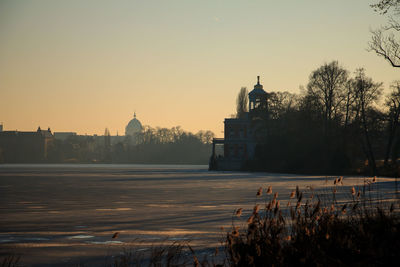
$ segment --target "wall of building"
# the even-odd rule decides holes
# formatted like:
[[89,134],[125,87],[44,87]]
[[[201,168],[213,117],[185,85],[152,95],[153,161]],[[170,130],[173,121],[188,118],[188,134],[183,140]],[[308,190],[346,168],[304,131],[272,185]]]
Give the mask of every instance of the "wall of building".
[[8,131],[0,132],[0,157],[2,162],[11,163],[35,163],[44,162],[47,158],[47,152],[53,141],[53,137],[51,134],[47,136],[44,135],[40,132],[26,132]]
[[224,156],[225,158],[246,160],[249,156],[247,147],[250,140],[249,132],[249,121],[246,119],[225,119],[224,124]]

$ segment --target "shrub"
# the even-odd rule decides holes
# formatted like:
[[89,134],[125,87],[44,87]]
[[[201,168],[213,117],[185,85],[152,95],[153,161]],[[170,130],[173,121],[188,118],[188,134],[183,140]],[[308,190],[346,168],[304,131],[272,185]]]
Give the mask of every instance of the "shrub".
[[[251,214],[247,220],[247,226],[244,230],[232,224],[232,229],[227,234],[225,245],[228,261],[231,266],[303,266],[372,265],[388,265],[397,262],[400,243],[400,223],[398,213],[394,208],[398,206],[394,201],[389,205],[384,205],[383,202],[374,207],[367,204],[373,201],[366,198],[366,192],[357,191],[352,187],[350,201],[340,204],[336,202],[336,188],[334,188],[332,198],[329,203],[321,200],[322,196],[314,197],[313,192],[306,198],[298,188],[291,193],[291,200],[287,203],[286,208],[281,208],[277,193],[266,198],[266,203],[264,208],[260,210],[260,205],[256,204]],[[242,212],[242,208],[235,213],[239,216]],[[335,182],[341,182],[340,178]],[[271,187],[268,192],[272,193]],[[261,194],[259,189],[257,195]]]

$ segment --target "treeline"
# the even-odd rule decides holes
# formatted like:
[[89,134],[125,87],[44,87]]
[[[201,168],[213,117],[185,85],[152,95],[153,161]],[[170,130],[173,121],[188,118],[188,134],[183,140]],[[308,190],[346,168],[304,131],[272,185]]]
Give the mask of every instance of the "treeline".
[[167,128],[153,128],[146,125],[142,131],[133,136],[110,136],[109,131],[106,129],[104,136],[71,136],[64,140],[55,140],[49,151],[48,156],[49,161],[54,162],[66,162],[87,163],[91,162],[108,163],[132,163],[173,164],[207,164],[209,156],[211,152],[211,145],[214,134],[210,131],[200,131],[195,134],[183,130],[179,127]]
[[247,169],[286,172],[321,173],[354,173],[367,172],[374,175],[378,173],[383,174],[397,175],[398,165],[397,161],[400,151],[400,134],[398,130],[400,110],[400,81],[394,81],[391,86],[389,94],[383,95],[383,84],[367,76],[364,69],[358,69],[352,74],[338,64],[337,60],[321,66],[310,74],[307,86],[301,90],[301,94],[294,94],[287,92],[270,92],[268,99],[268,111],[256,133],[259,144],[256,149],[255,159],[247,164]]

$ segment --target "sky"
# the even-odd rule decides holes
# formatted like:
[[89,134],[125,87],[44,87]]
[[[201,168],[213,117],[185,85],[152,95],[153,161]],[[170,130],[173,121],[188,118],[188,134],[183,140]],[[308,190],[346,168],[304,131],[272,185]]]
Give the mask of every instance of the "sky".
[[4,130],[30,131],[50,127],[52,131],[72,131],[81,134],[103,134],[106,127],[113,134],[123,135],[127,124],[136,112],[138,119],[145,125],[164,127],[180,126],[186,131],[212,130],[218,138],[223,136],[223,120],[235,113],[235,101],[240,88],[244,86],[251,90],[259,74],[265,91],[287,91],[298,94],[300,85],[305,86],[311,72],[323,64],[335,60],[352,73],[359,67],[365,67],[367,75],[377,82],[383,82],[386,93],[391,82],[400,79],[400,71],[367,49],[371,35],[370,30],[385,24],[386,18],[374,12],[369,5],[376,1],[358,0],[302,0],[273,1],[269,0],[179,0],[114,1],[100,0],[42,0],[10,1],[0,0],[0,120],[4,125]]

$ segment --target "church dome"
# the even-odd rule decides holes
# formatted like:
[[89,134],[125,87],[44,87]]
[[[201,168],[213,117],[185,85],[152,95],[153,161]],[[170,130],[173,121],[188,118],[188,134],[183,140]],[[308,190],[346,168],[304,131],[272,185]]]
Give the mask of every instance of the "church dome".
[[125,131],[125,135],[134,135],[142,131],[142,127],[143,129],[141,122],[137,119],[136,118],[136,112],[134,115],[134,118],[130,121],[126,127]]

